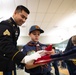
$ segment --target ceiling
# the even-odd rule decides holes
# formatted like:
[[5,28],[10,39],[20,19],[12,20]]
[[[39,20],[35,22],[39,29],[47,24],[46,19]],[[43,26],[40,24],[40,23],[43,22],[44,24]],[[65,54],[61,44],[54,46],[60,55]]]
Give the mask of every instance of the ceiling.
[[20,28],[21,31],[20,36],[27,36],[28,34],[29,28],[33,25],[38,25],[46,32],[40,36],[47,36],[51,38],[52,40],[56,40],[57,42],[59,39],[59,42],[63,41],[67,39],[71,36],[75,34],[76,32],[76,20],[75,22],[76,18],[76,0],[0,0],[0,21],[9,17],[12,16],[12,15],[14,11],[16,6],[19,5],[23,5],[27,7],[28,7],[28,8],[30,11],[31,12],[25,24],[22,26]]

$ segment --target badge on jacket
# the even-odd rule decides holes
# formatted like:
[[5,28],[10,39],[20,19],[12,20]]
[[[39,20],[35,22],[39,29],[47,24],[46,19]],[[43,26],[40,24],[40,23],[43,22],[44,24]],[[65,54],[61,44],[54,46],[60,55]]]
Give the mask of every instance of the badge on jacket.
[[3,33],[3,35],[7,35],[10,36],[10,33],[8,29],[6,29]]

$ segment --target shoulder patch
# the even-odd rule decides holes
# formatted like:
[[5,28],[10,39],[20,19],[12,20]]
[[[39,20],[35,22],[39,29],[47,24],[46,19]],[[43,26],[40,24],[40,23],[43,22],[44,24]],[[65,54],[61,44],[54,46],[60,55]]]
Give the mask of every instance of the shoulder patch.
[[6,29],[3,33],[3,35],[7,35],[10,36],[10,33],[8,29]]

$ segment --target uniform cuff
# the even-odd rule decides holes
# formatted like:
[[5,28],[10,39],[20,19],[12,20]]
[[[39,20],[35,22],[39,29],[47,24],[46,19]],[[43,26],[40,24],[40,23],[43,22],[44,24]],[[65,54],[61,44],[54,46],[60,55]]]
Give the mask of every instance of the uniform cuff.
[[21,52],[17,53],[18,54],[14,57],[13,62],[14,60],[17,64],[20,63],[21,63],[22,59],[26,56]]

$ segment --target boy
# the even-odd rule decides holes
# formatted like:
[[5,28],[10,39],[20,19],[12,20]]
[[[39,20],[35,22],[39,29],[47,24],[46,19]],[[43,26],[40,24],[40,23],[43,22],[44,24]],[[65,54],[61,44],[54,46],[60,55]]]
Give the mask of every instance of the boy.
[[[36,52],[37,51],[44,49],[46,46],[46,45],[40,43],[39,40],[40,34],[44,32],[39,26],[35,25],[31,27],[29,31],[29,35],[31,39],[31,41],[26,44],[23,48],[23,53],[26,55],[31,55],[31,54]],[[29,61],[26,65],[25,70],[27,72],[31,74],[29,75],[51,75],[50,70],[51,70],[50,65],[50,64],[43,63],[39,64],[34,64],[30,62]]]

